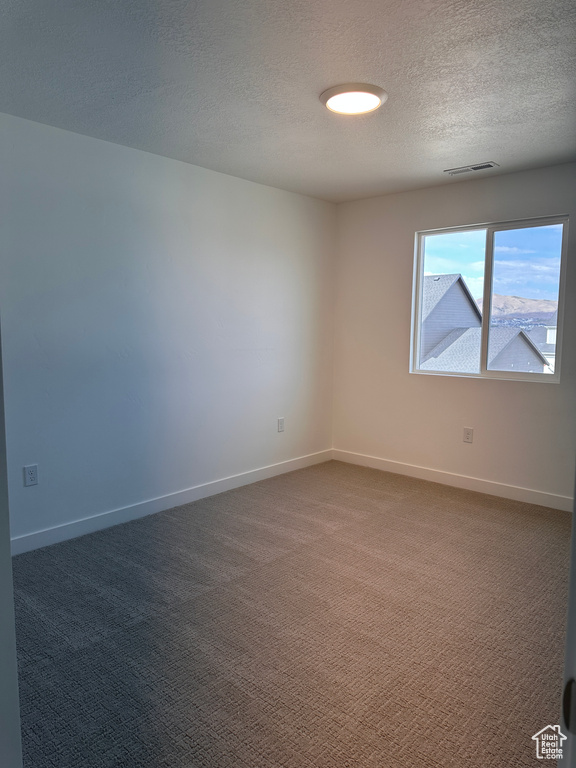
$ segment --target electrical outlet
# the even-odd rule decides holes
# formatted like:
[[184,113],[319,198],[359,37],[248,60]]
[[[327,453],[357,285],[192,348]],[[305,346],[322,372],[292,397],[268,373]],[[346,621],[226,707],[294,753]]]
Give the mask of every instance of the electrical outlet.
[[463,442],[468,443],[473,443],[473,436],[474,430],[471,428],[464,428],[463,433]]
[[277,423],[278,432],[284,432],[285,424],[285,419],[284,417],[280,417],[279,419],[278,417],[278,425]]
[[38,484],[38,465],[28,465],[23,467],[24,475],[24,484],[26,487],[36,485]]

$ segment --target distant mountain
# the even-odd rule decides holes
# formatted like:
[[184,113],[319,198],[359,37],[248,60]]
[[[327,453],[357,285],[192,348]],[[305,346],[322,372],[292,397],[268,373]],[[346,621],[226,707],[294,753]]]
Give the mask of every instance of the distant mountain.
[[[523,319],[529,317],[543,321],[551,317],[558,310],[558,302],[551,300],[544,300],[532,299],[514,296],[509,296],[494,294],[492,307],[493,317],[498,318],[503,317]],[[481,309],[482,304],[481,300],[476,300]]]

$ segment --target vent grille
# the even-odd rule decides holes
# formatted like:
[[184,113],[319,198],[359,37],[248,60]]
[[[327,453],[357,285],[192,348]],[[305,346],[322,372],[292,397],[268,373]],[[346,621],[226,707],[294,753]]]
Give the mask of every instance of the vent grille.
[[448,174],[452,176],[465,173],[484,170],[500,166],[496,163],[491,161],[486,162],[482,163],[444,170],[443,172]]

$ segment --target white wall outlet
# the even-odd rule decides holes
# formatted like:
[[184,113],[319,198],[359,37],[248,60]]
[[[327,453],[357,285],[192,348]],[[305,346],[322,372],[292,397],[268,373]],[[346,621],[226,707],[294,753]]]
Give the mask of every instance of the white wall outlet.
[[284,417],[280,417],[277,424],[278,432],[284,432],[285,426],[285,419]]
[[473,436],[474,430],[471,428],[464,428],[463,431],[463,442],[468,443],[473,443]]
[[26,487],[36,485],[38,484],[38,465],[28,465],[23,467],[24,475],[24,484]]

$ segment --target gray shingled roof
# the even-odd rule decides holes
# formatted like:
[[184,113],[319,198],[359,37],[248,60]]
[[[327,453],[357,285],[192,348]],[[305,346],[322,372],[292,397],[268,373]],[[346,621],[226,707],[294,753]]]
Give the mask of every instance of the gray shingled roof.
[[[432,350],[420,365],[421,370],[432,370],[459,373],[477,373],[480,369],[481,328],[457,328],[453,330]],[[549,364],[524,332],[516,328],[496,327],[490,329],[489,358],[489,365],[517,335],[522,335],[526,341],[542,359],[544,363]]]
[[420,366],[421,370],[429,370],[471,373],[478,373],[480,369],[480,350],[481,328],[455,328],[427,355],[426,360],[421,362]]
[[460,281],[463,290],[469,300],[471,307],[481,319],[481,312],[461,274],[442,274],[440,275],[425,275],[423,279],[422,304],[422,322],[425,321],[448,291],[456,282]]
[[526,330],[527,334],[534,343],[540,348],[541,345],[546,343],[547,335],[549,330],[544,326],[535,326]]
[[423,297],[422,308],[422,322],[426,319],[446,293],[462,275],[458,274],[447,274],[445,275],[428,275],[424,276],[422,297]]
[[556,349],[556,344],[552,343],[542,343],[537,345],[538,349],[544,356],[551,355],[555,355]]
[[512,327],[494,327],[490,329],[489,338],[489,359],[488,364],[490,365],[493,361],[500,353],[515,337],[521,333],[525,336],[523,332],[516,328]]

